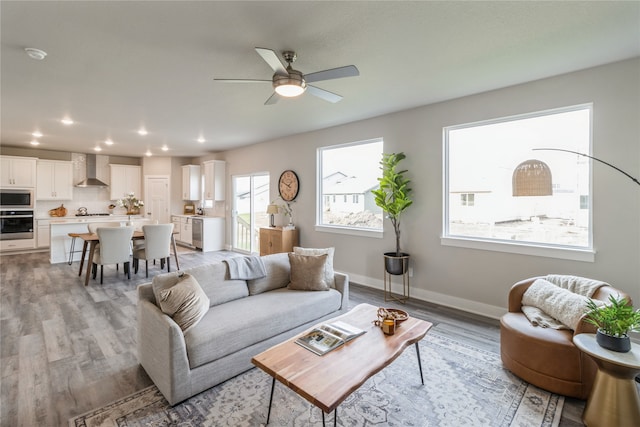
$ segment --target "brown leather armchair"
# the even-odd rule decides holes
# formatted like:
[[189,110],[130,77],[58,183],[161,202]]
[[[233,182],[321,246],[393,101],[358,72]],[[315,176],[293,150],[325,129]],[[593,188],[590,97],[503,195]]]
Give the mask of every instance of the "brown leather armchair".
[[[501,318],[500,335],[501,358],[504,366],[517,376],[535,386],[557,394],[583,399],[587,398],[592,387],[597,367],[590,357],[580,351],[572,342],[573,336],[582,333],[595,333],[595,327],[583,321],[576,330],[562,330],[533,326],[522,312],[522,295],[535,280],[542,277],[535,277],[518,282],[511,287],[508,300],[508,312]],[[619,295],[627,298],[631,305],[631,300],[628,294],[610,286],[602,286],[594,294],[592,299],[607,300],[610,295]]]

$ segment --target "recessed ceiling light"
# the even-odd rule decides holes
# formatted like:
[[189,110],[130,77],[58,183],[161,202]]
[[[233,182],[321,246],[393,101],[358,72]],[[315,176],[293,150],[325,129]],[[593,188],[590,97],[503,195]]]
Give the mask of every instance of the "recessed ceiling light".
[[47,55],[47,53],[39,49],[33,48],[25,48],[25,51],[30,58],[37,60],[43,60]]
[[75,122],[71,119],[72,118],[66,117],[62,119],[61,118],[61,123],[63,123],[65,125],[71,125]]
[[36,146],[40,144],[40,142],[36,140],[33,140],[29,143],[32,145]]
[[197,141],[197,142],[202,143],[206,142],[206,141],[202,136],[198,138]]
[[139,135],[144,136],[148,134],[148,131],[143,127],[139,129],[138,132]]
[[163,145],[161,149],[163,150],[161,151],[167,151],[169,150],[168,146],[164,145]]
[[104,141],[106,145],[112,145],[114,144],[112,140],[110,139],[108,139]]
[[146,150],[148,151],[144,154],[149,157],[152,156],[152,152],[151,154],[150,150]]
[[38,131],[34,131],[32,134],[33,137],[38,138],[43,136],[43,134],[42,133]]
[[100,152],[101,150],[102,152],[102,148],[100,146],[96,146],[94,149],[94,151]]

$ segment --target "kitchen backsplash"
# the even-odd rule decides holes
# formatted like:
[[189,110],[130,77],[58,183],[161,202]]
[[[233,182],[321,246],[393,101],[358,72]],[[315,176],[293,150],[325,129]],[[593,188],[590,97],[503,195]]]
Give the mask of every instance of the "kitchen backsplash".
[[45,218],[49,217],[48,210],[59,207],[62,203],[67,210],[67,216],[74,216],[78,208],[82,207],[86,207],[89,213],[108,213],[108,206],[113,202],[109,199],[110,195],[109,188],[83,188],[73,187],[73,200],[59,201],[49,201],[37,200],[36,205],[35,214],[37,218]]

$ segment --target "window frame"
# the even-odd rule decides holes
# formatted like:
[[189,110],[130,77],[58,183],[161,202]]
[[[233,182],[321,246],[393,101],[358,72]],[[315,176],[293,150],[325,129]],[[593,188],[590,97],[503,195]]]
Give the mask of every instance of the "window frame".
[[[322,153],[326,150],[344,148],[359,145],[381,142],[383,146],[382,152],[384,152],[384,141],[382,137],[378,137],[369,139],[346,143],[336,144],[319,147],[316,150],[316,210],[315,231],[365,237],[377,238],[382,239],[384,230],[384,218],[380,229],[360,227],[354,227],[339,225],[322,224],[320,221],[322,217],[324,195],[323,192],[323,157]],[[337,196],[333,195],[333,201],[335,202]],[[378,160],[375,165],[378,167]]]
[[449,193],[450,184],[449,169],[449,131],[501,123],[588,109],[589,115],[589,131],[588,152],[584,154],[592,155],[593,137],[593,103],[586,103],[570,106],[550,109],[467,123],[443,127],[443,184],[442,199],[443,207],[441,245],[466,248],[528,255],[587,262],[595,262],[595,251],[593,241],[593,163],[589,158],[588,165],[588,184],[589,190],[588,203],[589,209],[588,222],[589,226],[588,235],[588,246],[582,247],[557,244],[520,241],[513,241],[480,237],[449,235],[449,210],[450,206]]

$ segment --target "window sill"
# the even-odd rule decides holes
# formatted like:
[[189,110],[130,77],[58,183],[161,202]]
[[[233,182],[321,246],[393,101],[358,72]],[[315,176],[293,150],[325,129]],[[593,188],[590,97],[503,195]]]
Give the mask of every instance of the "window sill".
[[539,244],[530,244],[501,241],[488,241],[469,238],[455,237],[441,237],[441,245],[473,249],[494,251],[552,258],[586,262],[595,262],[595,251],[591,249],[580,249]]
[[361,229],[347,227],[335,226],[319,225],[315,225],[315,231],[348,235],[358,236],[362,237],[379,238],[383,238],[383,230]]

